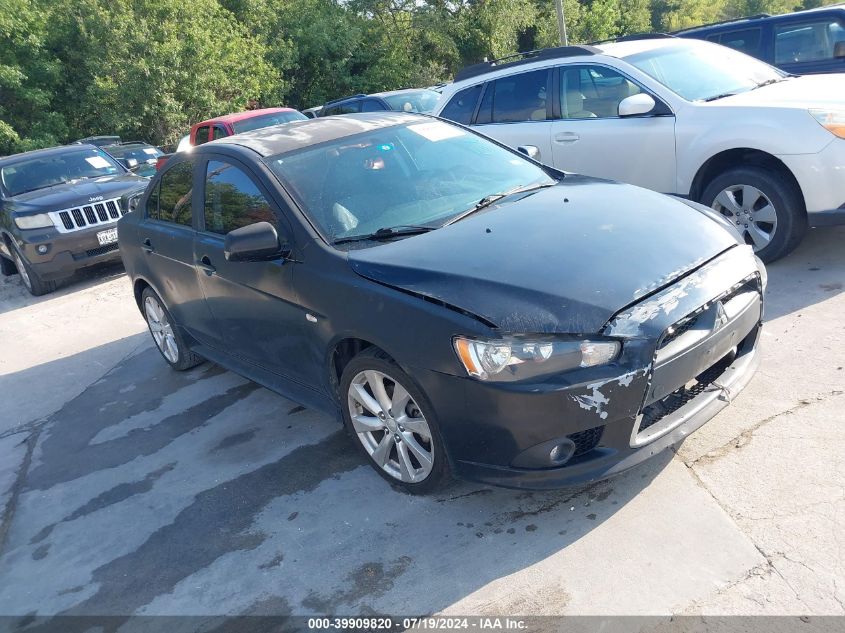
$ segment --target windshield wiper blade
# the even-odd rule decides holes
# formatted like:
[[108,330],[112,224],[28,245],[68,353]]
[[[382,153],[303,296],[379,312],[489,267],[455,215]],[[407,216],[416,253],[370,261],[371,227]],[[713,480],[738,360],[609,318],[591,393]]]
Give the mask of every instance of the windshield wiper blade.
[[394,227],[382,227],[372,233],[348,236],[337,239],[331,243],[334,245],[358,241],[376,241],[398,237],[415,235],[429,232],[438,227],[419,225],[399,225]]
[[780,78],[775,78],[771,79],[761,82],[750,90],[754,90],[770,85],[784,81],[791,77],[782,77]]
[[724,98],[737,95],[738,93],[734,91],[730,92],[727,92],[703,99],[704,102],[710,102],[718,100]]
[[496,202],[508,196],[516,194],[554,186],[559,183],[555,182],[553,183],[537,184],[525,186],[521,185],[506,191],[486,196],[477,202],[474,206],[446,221],[442,226],[448,226],[459,221],[476,212],[490,206]]

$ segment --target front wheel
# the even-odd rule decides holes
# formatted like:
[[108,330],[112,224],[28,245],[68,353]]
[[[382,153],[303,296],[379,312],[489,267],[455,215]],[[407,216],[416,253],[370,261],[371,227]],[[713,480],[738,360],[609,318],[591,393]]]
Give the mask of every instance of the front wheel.
[[439,488],[449,479],[449,467],[432,408],[424,394],[416,387],[408,375],[383,352],[374,348],[368,348],[351,360],[344,370],[340,382],[344,423],[377,472],[389,482],[415,494],[424,494]]
[[726,217],[744,238],[745,242],[753,247],[756,254],[765,262],[772,262],[788,254],[800,243],[808,227],[806,213],[800,193],[795,185],[781,175],[759,167],[742,167],[729,170],[714,178],[705,189],[701,201]]
[[58,284],[54,281],[45,281],[38,275],[15,245],[12,245],[11,250],[15,266],[27,290],[34,296],[39,296],[53,292],[56,288]]
[[146,288],[142,294],[142,304],[144,316],[153,339],[160,353],[172,368],[178,371],[183,371],[202,363],[204,359],[192,351],[184,342],[172,317],[161,301],[157,294],[150,288]]

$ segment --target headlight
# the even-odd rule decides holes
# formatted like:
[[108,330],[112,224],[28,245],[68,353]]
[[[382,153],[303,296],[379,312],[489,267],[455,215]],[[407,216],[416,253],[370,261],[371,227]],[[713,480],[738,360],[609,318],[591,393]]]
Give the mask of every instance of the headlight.
[[579,368],[605,364],[611,362],[618,356],[621,346],[618,341],[602,341],[554,338],[530,338],[514,337],[496,340],[482,340],[454,337],[454,347],[458,357],[468,374],[482,380],[505,381],[519,381]]
[[34,215],[15,217],[15,224],[21,229],[34,229],[52,227],[54,224],[52,220],[48,214],[38,214]]
[[845,110],[834,110],[812,109],[808,111],[819,123],[829,131],[838,137],[845,139]]

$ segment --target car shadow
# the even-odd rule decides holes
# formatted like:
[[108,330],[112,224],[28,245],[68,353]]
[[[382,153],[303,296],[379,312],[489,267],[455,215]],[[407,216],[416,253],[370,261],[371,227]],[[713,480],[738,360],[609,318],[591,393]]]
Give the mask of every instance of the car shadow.
[[797,312],[806,307],[823,302],[845,291],[845,226],[811,229],[798,248],[788,256],[767,266],[769,283],[766,299],[766,321]]
[[[17,485],[18,491],[0,559],[0,613],[21,616],[24,627],[36,615],[87,615],[256,613],[272,599],[276,613],[433,613],[462,601],[482,588],[571,548],[634,500],[672,460],[669,452],[611,480],[574,489],[545,492],[514,491],[458,481],[439,494],[421,498],[394,490],[374,472],[335,419],[305,409],[209,362],[181,374],[170,370],[153,347],[125,360],[55,414],[32,436],[30,459]],[[564,608],[566,594],[543,593],[547,607]],[[85,630],[84,621],[62,620],[62,631]]]
[[78,291],[93,287],[125,275],[125,271],[122,261],[106,262],[78,270],[70,277],[59,282],[57,289],[51,293],[37,297],[30,294],[22,282],[20,275],[0,276],[0,314],[23,307],[34,305],[59,298]]

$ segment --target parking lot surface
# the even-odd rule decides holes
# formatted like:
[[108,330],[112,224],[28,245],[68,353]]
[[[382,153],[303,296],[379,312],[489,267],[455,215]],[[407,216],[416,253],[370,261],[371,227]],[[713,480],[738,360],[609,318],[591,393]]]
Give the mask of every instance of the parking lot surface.
[[845,614],[845,404],[845,228],[811,232],[796,253],[771,266],[762,366],[748,388],[673,454],[668,453],[617,478],[579,489],[534,494],[458,482],[439,495],[419,498],[394,491],[371,470],[334,419],[309,411],[211,363],[181,374],[171,371],[154,349],[121,270],[96,271],[39,300],[24,295],[16,276],[0,281],[0,389],[4,410],[0,429],[0,614],[365,614],[369,613],[534,614]]

